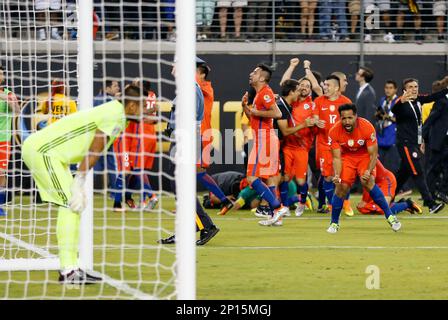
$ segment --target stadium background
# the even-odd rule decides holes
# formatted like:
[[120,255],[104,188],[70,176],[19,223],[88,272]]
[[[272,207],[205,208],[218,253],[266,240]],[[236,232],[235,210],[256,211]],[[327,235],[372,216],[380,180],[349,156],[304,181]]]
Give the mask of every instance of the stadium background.
[[[309,59],[312,63],[312,69],[320,72],[324,77],[335,70],[341,71],[347,74],[349,84],[346,95],[354,101],[359,85],[353,80],[359,64],[360,55],[354,53],[350,54],[330,55],[325,54],[317,55],[304,54],[300,52],[288,54],[278,54],[274,55],[267,50],[262,54],[254,54],[244,51],[243,44],[235,47],[238,51],[230,51],[234,54],[218,53],[214,54],[206,53],[199,48],[198,55],[208,63],[212,69],[209,78],[213,85],[215,93],[215,102],[212,117],[213,128],[220,131],[222,139],[216,139],[214,145],[215,158],[223,160],[221,165],[212,165],[209,171],[213,173],[227,171],[243,171],[243,161],[241,157],[241,139],[237,138],[232,141],[228,141],[231,137],[225,135],[225,129],[239,128],[239,115],[241,111],[240,99],[248,87],[248,75],[257,63],[264,62],[274,66],[275,70],[270,85],[278,93],[281,76],[288,66],[291,58],[297,56],[302,60]],[[386,54],[380,55],[364,55],[365,64],[375,71],[375,77],[371,84],[375,88],[378,100],[383,93],[383,84],[388,79],[393,79],[400,83],[402,79],[412,76],[420,80],[421,93],[431,93],[431,82],[444,76],[447,69],[446,56],[435,52],[423,51],[418,55],[395,55],[393,50]],[[119,61],[122,56],[112,53],[95,57],[95,61],[107,61],[107,63],[96,63],[94,70],[95,85],[94,90],[95,95],[102,86],[102,80],[105,76],[118,79],[122,79],[139,73],[138,64],[138,55],[126,54],[123,68],[112,61]],[[166,81],[162,81],[161,86],[162,95],[167,101],[161,102],[163,115],[167,116],[171,105],[168,100],[175,97],[174,87]],[[11,185],[15,184],[15,188],[27,187],[30,179],[24,179],[20,182],[20,176],[14,174],[15,179],[9,179]],[[150,77],[157,74],[156,65],[149,63],[143,66],[144,75]],[[172,79],[171,68],[167,65],[162,65],[162,75],[164,79]],[[45,73],[48,69],[47,63],[40,61],[37,65],[37,73]],[[234,147],[226,150],[234,150],[232,158],[229,154],[223,153],[224,146],[232,142]],[[20,169],[20,155],[16,154],[14,159],[18,160],[10,163]],[[169,62],[173,60],[173,54],[165,54],[159,57]],[[169,191],[169,181],[164,178],[163,188]],[[57,61],[53,61],[51,68],[55,70],[60,69]],[[157,55],[149,54],[144,57],[149,60],[157,59]],[[299,66],[294,76],[299,77],[304,74]],[[161,148],[167,153],[169,143],[165,142]],[[26,72],[27,65],[17,65],[13,68],[21,68]],[[75,96],[77,89],[75,85],[71,89],[71,95]],[[158,172],[159,161],[155,161],[154,172]],[[75,63],[69,63],[68,68],[75,71]],[[154,188],[159,188],[157,179],[153,179]],[[33,107],[29,106],[22,111],[28,113]],[[166,126],[166,121],[158,129],[163,130]],[[20,119],[15,119],[14,123],[19,126]],[[21,95],[29,95],[25,88]],[[167,166],[167,161],[163,159],[163,166]],[[328,48],[333,47],[329,43]]]

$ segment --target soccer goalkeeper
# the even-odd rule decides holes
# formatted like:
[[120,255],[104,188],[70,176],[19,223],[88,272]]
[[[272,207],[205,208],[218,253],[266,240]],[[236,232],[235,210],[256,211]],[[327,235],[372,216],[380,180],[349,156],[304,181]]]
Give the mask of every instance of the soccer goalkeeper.
[[[84,210],[86,205],[86,197],[84,187],[87,173],[94,165],[104,150],[109,148],[118,134],[125,128],[127,121],[138,121],[142,113],[145,98],[141,93],[139,87],[131,85],[125,88],[125,94],[122,102],[115,100],[94,108],[72,114],[33,134],[24,142],[22,149],[22,157],[30,170],[39,190],[42,200],[54,203],[59,205],[57,224],[57,235],[60,263],[59,282],[66,284],[89,284],[103,280],[78,268],[78,250],[80,215]],[[80,163],[78,171],[73,179],[69,168],[70,164]]]

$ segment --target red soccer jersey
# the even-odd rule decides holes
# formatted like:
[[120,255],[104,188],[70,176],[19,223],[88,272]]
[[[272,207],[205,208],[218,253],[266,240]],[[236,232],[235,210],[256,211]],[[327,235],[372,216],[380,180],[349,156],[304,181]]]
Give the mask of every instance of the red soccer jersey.
[[351,103],[351,100],[343,95],[340,95],[337,99],[333,101],[329,100],[327,96],[320,96],[314,100],[315,105],[314,114],[318,116],[320,120],[325,120],[325,128],[319,128],[316,141],[323,148],[328,148],[328,134],[330,130],[340,118],[338,110],[339,106],[344,104]]
[[201,135],[208,141],[212,141],[212,137],[211,133],[206,131],[211,129],[211,119],[212,111],[214,100],[214,91],[210,81],[200,81],[197,77],[197,82],[199,85],[204,96],[204,115],[203,119],[201,123]]
[[[257,93],[254,99],[253,106],[255,108],[258,110],[268,110],[272,108],[275,104],[275,99],[274,94],[271,88],[267,84]],[[270,118],[251,116],[250,121],[251,127],[255,132],[255,137],[260,129],[269,130],[273,130],[273,120],[274,119]]]
[[355,124],[355,127],[352,132],[347,132],[342,125],[342,121],[338,121],[330,131],[328,143],[331,147],[332,150],[337,149],[341,149],[341,153],[342,157],[361,156],[368,156],[367,147],[377,144],[375,130],[372,124],[364,118],[358,117]]
[[[295,133],[284,138],[285,143],[284,146],[287,147],[295,147],[304,148],[310,150],[316,134],[316,127],[308,127],[300,130]],[[304,100],[296,102],[292,104],[292,110],[293,126],[297,125],[304,122],[308,117],[313,117],[315,105],[314,104],[311,95]]]

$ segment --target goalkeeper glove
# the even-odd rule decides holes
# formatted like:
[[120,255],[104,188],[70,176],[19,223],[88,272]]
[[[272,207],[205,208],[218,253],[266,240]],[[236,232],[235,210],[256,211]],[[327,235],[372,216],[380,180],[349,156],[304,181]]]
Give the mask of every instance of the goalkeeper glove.
[[77,173],[75,177],[71,186],[71,198],[69,202],[69,206],[72,211],[79,213],[83,212],[86,206],[86,198],[85,194],[84,189],[85,180],[86,178],[84,174]]

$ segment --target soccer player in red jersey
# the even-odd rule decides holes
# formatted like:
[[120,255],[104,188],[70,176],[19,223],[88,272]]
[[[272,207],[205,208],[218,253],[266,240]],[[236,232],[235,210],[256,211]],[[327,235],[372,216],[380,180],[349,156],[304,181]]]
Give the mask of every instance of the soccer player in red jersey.
[[[332,179],[334,173],[333,166],[333,160],[331,150],[328,144],[328,134],[331,129],[339,119],[338,107],[344,104],[351,103],[350,99],[341,94],[340,89],[341,91],[340,81],[338,77],[334,75],[329,75],[324,82],[324,95],[319,97],[314,100],[315,106],[314,113],[316,120],[316,124],[319,129],[316,140],[316,160],[317,164],[320,168],[322,177],[324,177],[323,186],[327,199],[331,203],[334,192],[334,186]],[[344,212],[351,217],[353,215],[353,211],[350,206],[349,202],[346,201],[344,205]]]
[[[253,145],[249,156],[247,170],[247,181],[251,186],[261,197],[267,201],[274,212],[273,218],[269,220],[274,224],[287,212],[287,208],[282,206],[276,195],[276,179],[279,169],[279,141],[277,136],[273,127],[273,118],[277,118],[281,117],[281,113],[275,101],[274,93],[268,84],[270,80],[272,73],[269,67],[263,64],[259,64],[251,73],[249,79],[249,83],[257,92],[251,109],[247,103],[247,92],[242,99],[242,105],[246,114],[250,119],[250,123],[253,134]],[[269,188],[262,180],[266,178]]]
[[148,172],[152,169],[156,152],[157,140],[155,125],[157,121],[157,114],[158,110],[156,102],[156,95],[152,90],[149,82],[136,79],[132,84],[143,88],[143,92],[147,96],[146,101],[145,118],[139,122],[130,121],[124,132],[114,143],[114,150],[116,155],[118,175],[116,183],[116,187],[118,191],[115,195],[114,210],[121,211],[122,194],[120,191],[123,187],[123,183],[126,182],[126,190],[125,201],[130,208],[136,208],[137,206],[131,196],[132,194],[131,190],[139,191],[143,188],[140,201],[140,207],[146,209],[146,208],[153,209],[158,202],[158,198],[153,192],[148,176]]
[[391,211],[383,193],[375,183],[375,170],[378,154],[378,148],[375,130],[371,123],[367,119],[357,117],[357,110],[355,104],[343,104],[338,109],[341,120],[336,123],[329,133],[329,138],[328,143],[332,150],[334,171],[333,181],[336,185],[336,189],[332,201],[332,212],[331,223],[326,232],[335,233],[339,230],[339,217],[343,205],[343,201],[350,190],[351,185],[355,182],[356,176],[360,177],[362,186],[366,189],[373,200],[383,211],[388,222],[394,231],[398,231],[402,225]]
[[[393,173],[385,168],[378,158],[375,169],[376,173],[375,182],[382,191],[389,206],[393,214],[396,214],[402,211],[406,210],[412,213],[417,213],[421,214],[423,211],[416,203],[409,198],[405,200],[403,199],[395,203],[390,201],[395,197],[396,179]],[[358,211],[363,214],[384,214],[383,210],[373,201],[368,192],[364,190],[362,199],[357,206]]]
[[284,156],[285,167],[283,181],[280,185],[280,192],[282,196],[288,194],[288,183],[290,179],[295,178],[298,184],[298,189],[300,196],[300,200],[296,210],[296,216],[301,216],[303,213],[308,192],[308,185],[306,181],[306,177],[308,166],[308,155],[314,141],[314,138],[317,132],[317,127],[315,127],[314,113],[314,104],[312,100],[311,93],[312,83],[308,78],[303,78],[298,81],[299,98],[291,104],[292,109],[291,116],[288,123],[278,121],[279,128],[284,136],[283,140],[282,149]]

